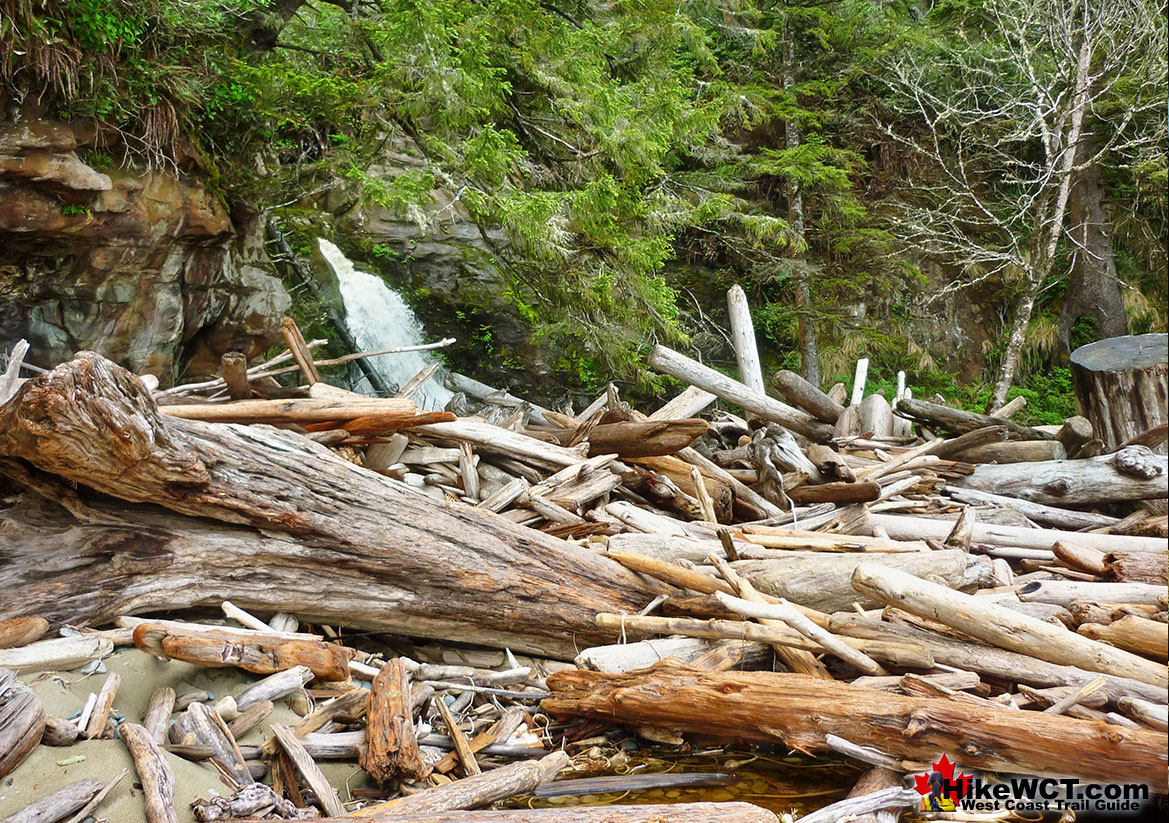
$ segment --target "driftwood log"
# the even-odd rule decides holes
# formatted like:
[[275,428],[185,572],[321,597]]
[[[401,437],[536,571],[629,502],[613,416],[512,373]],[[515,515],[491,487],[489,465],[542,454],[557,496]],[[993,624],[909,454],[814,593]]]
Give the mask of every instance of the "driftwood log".
[[[86,353],[29,382],[0,411],[0,472],[26,490],[65,504],[73,518],[27,496],[0,516],[0,620],[39,613],[54,622],[101,623],[123,613],[217,604],[226,598],[253,612],[274,613],[294,602],[301,618],[333,620],[412,636],[457,637],[469,642],[570,659],[579,647],[612,639],[593,625],[597,611],[636,612],[662,591],[596,554],[472,507],[443,504],[415,494],[402,484],[352,465],[299,435],[263,426],[204,423],[161,415],[138,378],[96,354]],[[68,482],[149,507],[110,505]]]
[[1156,792],[1167,791],[1166,768],[1169,762],[1162,733],[951,699],[909,697],[801,675],[766,672],[705,672],[664,662],[647,670],[616,675],[568,669],[547,678],[553,694],[541,707],[554,717],[583,716],[608,721],[648,725],[744,740],[778,742],[801,751],[827,751],[827,733],[905,760],[927,760],[942,752],[960,765],[984,770],[1067,775],[1089,780],[1149,782]]
[[1169,406],[1169,364],[1167,360],[1167,335],[1163,333],[1111,338],[1082,346],[1071,354],[1070,361],[1077,406],[1088,419],[1108,450],[1114,450],[1137,435],[1168,422],[1167,413]]
[[1061,506],[1087,506],[1115,502],[1164,499],[1169,495],[1169,484],[1166,479],[1168,465],[1165,455],[1156,455],[1145,446],[1130,446],[1115,453],[1079,460],[1047,460],[1039,462],[979,465],[972,474],[956,480],[955,485],[1023,499],[1042,504]]
[[0,667],[0,778],[15,770],[40,742],[45,728],[46,717],[40,702],[32,690],[17,679],[15,672]]

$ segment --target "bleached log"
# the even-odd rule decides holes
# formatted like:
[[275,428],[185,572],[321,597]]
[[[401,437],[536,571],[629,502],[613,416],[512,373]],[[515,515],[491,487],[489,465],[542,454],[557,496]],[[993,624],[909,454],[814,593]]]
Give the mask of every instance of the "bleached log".
[[304,748],[300,742],[287,726],[275,723],[270,727],[273,733],[305,782],[313,791],[327,814],[335,816],[345,815],[345,810],[336,791]]
[[444,379],[444,385],[453,392],[460,392],[473,399],[483,402],[501,402],[518,407],[525,406],[530,409],[530,418],[533,422],[543,425],[548,423],[543,414],[548,410],[538,405],[517,397],[507,392],[487,385],[456,372],[448,372]]
[[[562,807],[545,808],[435,812],[415,812],[399,815],[389,811],[372,813],[359,819],[369,823],[712,823],[778,823],[779,819],[773,812],[751,803],[750,802],[708,802]],[[341,819],[323,819],[318,823],[353,823],[354,817]]]
[[[813,652],[823,651],[821,646],[784,625],[761,625],[747,621],[715,619],[707,620],[688,618],[601,614],[596,615],[598,625],[635,636],[646,635],[675,635],[712,640],[746,641]],[[875,660],[895,666],[930,669],[934,666],[934,659],[922,645],[911,641],[855,638],[849,637],[841,640]]]
[[54,823],[65,820],[88,804],[93,797],[102,789],[102,782],[94,778],[88,778],[71,783],[32,803],[20,810],[4,818],[0,823]]
[[[1067,461],[1060,460],[1001,465],[985,464],[978,466],[972,474],[955,481],[954,485],[1015,497],[1049,505],[1072,506],[1085,506],[1116,502],[1165,499],[1169,496],[1169,484],[1166,479],[1169,464],[1165,455],[1155,455],[1145,447],[1129,447],[1119,452],[1086,459]],[[1150,469],[1149,476],[1141,476],[1119,470],[1129,452],[1134,453],[1141,449],[1148,453],[1144,458]]]
[[[939,664],[977,673],[984,677],[1009,682],[1023,683],[1038,687],[1072,686],[1079,687],[1095,679],[1099,673],[1071,666],[1055,664],[1028,655],[945,636],[908,625],[887,622],[854,613],[840,612],[831,615],[828,628],[836,635],[858,639],[894,641],[917,644]],[[1132,696],[1156,702],[1169,700],[1165,689],[1128,678],[1106,675],[1106,690],[1111,697]]]
[[1088,601],[1156,605],[1165,601],[1167,589],[1163,586],[1140,583],[1122,583],[1064,580],[1043,580],[1028,583],[1017,591],[1020,600],[1055,604],[1066,607],[1077,601],[1083,600]]
[[1120,518],[1093,512],[1084,512],[1040,504],[1014,497],[1009,497],[979,490],[946,485],[941,490],[957,501],[974,505],[987,504],[1014,509],[1036,523],[1052,527],[1072,530],[1107,527],[1118,523]]
[[664,346],[657,345],[646,360],[649,365],[686,383],[697,386],[741,407],[763,418],[780,424],[819,442],[828,442],[832,436],[830,428],[806,413],[751,389],[745,385]]
[[736,613],[756,619],[781,621],[821,647],[826,651],[837,656],[864,674],[872,676],[881,676],[889,673],[871,658],[810,621],[782,597],[777,604],[756,603],[719,592],[713,595],[724,605]]
[[759,395],[766,394],[753,324],[747,298],[741,286],[736,284],[727,291],[728,316],[730,320],[732,343],[736,356],[740,382]]
[[716,395],[693,386],[688,386],[684,391],[649,415],[648,420],[667,420],[693,418],[713,404],[717,399]]
[[371,818],[377,815],[392,813],[412,820],[425,813],[478,808],[509,797],[529,793],[541,784],[551,779],[571,761],[565,752],[554,752],[537,761],[514,763],[485,773],[453,782],[413,795],[363,808],[352,815],[354,819]]
[[[1050,551],[1056,541],[1068,541],[1102,551],[1135,551],[1164,552],[1165,538],[1102,534],[1046,529],[1036,529],[981,523],[974,523],[972,542],[998,546],[1006,546]],[[867,520],[867,530],[879,527],[893,540],[923,540],[929,538],[943,541],[953,528],[953,521],[898,515],[870,513]]]
[[936,430],[940,429],[960,434],[974,431],[981,428],[998,426],[1007,429],[1009,440],[1053,440],[1053,435],[1038,429],[1021,425],[1008,419],[969,412],[934,403],[903,397],[894,407],[894,414],[913,419]]
[[1101,644],[1045,622],[997,605],[985,598],[970,596],[891,568],[865,563],[858,566],[853,576],[853,585],[859,592],[917,615],[939,621],[990,644],[1053,662],[1135,679],[1165,688],[1169,683],[1165,667],[1124,651]]
[[1077,632],[1087,637],[1108,643],[1114,646],[1163,661],[1169,660],[1169,627],[1164,623],[1133,615],[1128,615],[1107,625],[1083,623],[1078,626]]
[[113,652],[114,645],[110,640],[100,637],[80,635],[39,641],[19,648],[0,650],[0,668],[7,668],[19,673],[60,670],[67,671],[78,668],[93,660],[107,656]]

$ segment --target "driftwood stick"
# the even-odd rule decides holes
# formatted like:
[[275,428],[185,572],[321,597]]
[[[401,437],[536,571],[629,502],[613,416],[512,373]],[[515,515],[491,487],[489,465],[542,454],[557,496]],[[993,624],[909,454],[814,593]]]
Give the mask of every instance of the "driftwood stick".
[[174,707],[176,697],[173,687],[162,687],[154,691],[150,700],[143,725],[151,739],[157,744],[161,745],[164,741],[166,732],[170,722],[170,717]]
[[483,773],[465,735],[459,727],[457,722],[445,700],[437,699],[434,703],[443,722],[454,747],[454,751],[462,765],[465,775],[470,776]]
[[0,650],[0,668],[7,668],[19,673],[60,670],[66,671],[78,668],[94,659],[100,659],[112,653],[114,645],[110,640],[97,636],[78,635],[35,642],[18,648]]
[[901,759],[933,760],[940,751],[962,766],[994,771],[1063,774],[1091,780],[1149,782],[1155,792],[1167,791],[1169,758],[1161,733],[1007,709],[981,703],[904,696],[801,675],[766,672],[702,672],[664,662],[647,670],[617,675],[566,669],[547,678],[554,695],[542,703],[543,710],[556,717],[577,716],[677,729],[709,735],[774,742],[804,751],[829,750],[825,735],[831,733],[862,746],[873,746]]
[[[838,637],[916,644],[937,663],[1007,682],[1023,683],[1038,687],[1078,687],[1095,679],[1099,673],[1072,666],[1055,664],[1020,653],[948,637],[908,625],[891,623],[853,613],[840,612],[832,615],[829,627]],[[1163,702],[1169,699],[1164,689],[1129,678],[1107,675],[1107,693],[1112,697],[1131,696],[1155,702]],[[873,658],[882,659],[875,652],[867,651]]]
[[[779,659],[793,671],[831,680],[831,676],[825,667],[812,653],[805,650],[777,644],[774,648]],[[707,559],[716,567],[723,578],[743,600],[760,605],[770,605],[769,598],[757,591],[751,582],[737,573],[726,560],[712,553]],[[783,620],[755,616],[761,625],[772,627],[789,625]]]
[[123,769],[108,783],[103,787],[91,798],[89,802],[79,809],[72,817],[67,819],[64,823],[82,823],[89,817],[91,812],[100,804],[128,773],[128,769]]
[[361,767],[376,781],[382,783],[402,774],[421,781],[431,773],[431,766],[423,760],[418,746],[412,717],[409,675],[401,658],[394,658],[385,664],[374,679],[370,692],[365,743],[360,756]]
[[126,722],[121,728],[122,738],[130,752],[143,790],[147,823],[178,823],[174,799],[174,776],[161,750],[143,726]]
[[343,816],[346,812],[336,791],[290,729],[282,724],[273,723],[270,729],[279,741],[284,751],[292,761],[296,769],[316,795],[328,815],[335,816]]
[[310,386],[321,381],[312,357],[311,352],[308,348],[295,321],[289,317],[285,317],[282,323],[281,332],[287,346],[304,377],[306,384]]
[[917,790],[891,787],[860,796],[847,798],[799,818],[800,823],[837,823],[844,820],[860,823],[861,817],[883,809],[894,808],[911,808],[920,804],[922,796]]
[[231,400],[246,400],[251,398],[252,392],[247,372],[247,358],[243,353],[233,351],[224,353],[221,357],[221,374]]
[[727,291],[728,314],[730,321],[733,347],[736,355],[740,382],[759,395],[765,395],[766,392],[748,300],[741,286],[736,284]]
[[31,803],[15,813],[4,818],[0,823],[55,823],[71,816],[87,805],[102,788],[102,782],[94,778],[88,778],[71,783],[52,793]]
[[537,786],[551,779],[571,761],[565,752],[554,752],[537,761],[515,763],[416,794],[361,809],[352,814],[353,819],[362,819],[391,814],[414,820],[424,814],[482,807],[502,799],[532,792]]
[[196,663],[210,667],[237,667],[257,674],[271,674],[302,666],[311,670],[315,676],[324,680],[336,681],[348,679],[348,663],[354,652],[350,649],[320,640],[308,641],[289,640],[257,632],[232,631],[217,626],[215,631],[186,631],[153,623],[144,623],[134,629],[134,640],[137,647],[156,656]]
[[[749,641],[817,652],[823,648],[819,645],[785,626],[766,626],[746,621],[713,619],[707,620],[688,618],[602,614],[597,615],[597,624],[635,635],[649,634],[680,635],[702,639]],[[934,667],[934,659],[921,644],[896,640],[842,638],[845,642],[872,657],[893,665],[928,669]]]
[[989,602],[987,598],[970,596],[891,568],[864,562],[853,573],[853,585],[857,590],[896,607],[946,624],[990,644],[1022,653],[1055,663],[1071,665],[1094,671],[1123,676],[1165,688],[1169,683],[1165,667],[1124,651],[1095,642],[1043,621]]
[[760,604],[737,598],[718,592],[714,596],[727,607],[739,614],[757,619],[779,620],[836,656],[849,663],[866,675],[875,676],[887,675],[888,671],[874,660],[836,637],[807,618],[785,600],[781,599],[778,604]]
[[666,420],[694,418],[717,400],[717,396],[694,386],[689,386],[684,391],[649,415],[648,420]]
[[84,732],[85,737],[92,739],[100,738],[104,735],[116,695],[121,683],[121,675],[113,671],[107,677],[100,691],[93,711]]

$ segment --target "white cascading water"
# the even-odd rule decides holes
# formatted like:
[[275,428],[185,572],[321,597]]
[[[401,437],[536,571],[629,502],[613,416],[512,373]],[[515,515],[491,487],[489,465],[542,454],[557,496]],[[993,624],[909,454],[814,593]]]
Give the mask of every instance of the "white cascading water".
[[[426,342],[421,324],[399,294],[390,289],[381,278],[356,269],[337,247],[325,239],[318,239],[320,252],[337,277],[345,312],[345,323],[358,346],[367,351],[420,345]],[[366,360],[392,388],[402,386],[436,359],[429,350],[374,356]],[[442,384],[443,369],[439,369],[413,396],[419,408],[427,410],[442,410],[452,395]]]

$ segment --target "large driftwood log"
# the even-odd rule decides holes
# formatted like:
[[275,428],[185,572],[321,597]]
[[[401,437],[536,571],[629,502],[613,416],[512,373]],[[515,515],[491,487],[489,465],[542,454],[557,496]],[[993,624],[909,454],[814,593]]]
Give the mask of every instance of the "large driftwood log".
[[0,411],[0,455],[22,458],[42,470],[124,500],[157,504],[179,515],[156,508],[129,509],[86,499],[13,461],[0,461],[5,474],[74,508],[76,522],[53,528],[44,507],[13,507],[0,514],[3,580],[0,584],[0,619],[37,613],[59,622],[101,623],[123,612],[234,602],[250,611],[277,612],[294,602],[303,619],[330,619],[413,636],[448,637],[570,659],[580,646],[612,639],[593,625],[598,611],[637,612],[660,591],[606,558],[469,506],[442,504],[414,494],[402,484],[357,467],[298,435],[267,427],[204,423],[161,416],[138,378],[96,354],[86,353],[27,384]]
[[934,403],[908,398],[901,398],[895,404],[894,413],[900,416],[915,420],[936,429],[941,429],[959,434],[965,433],[988,427],[1002,427],[1006,429],[1008,440],[1051,440],[1054,436],[1039,430],[1018,424],[1004,418],[969,412]]
[[1147,447],[1133,446],[1108,455],[1073,461],[1057,460],[999,465],[993,464],[980,464],[972,474],[956,480],[955,485],[1028,500],[1042,504],[1062,506],[1086,506],[1116,502],[1163,499],[1169,496],[1169,485],[1166,481],[1167,457],[1150,453]]
[[1130,439],[1148,430],[1169,422],[1169,364],[1167,360],[1167,335],[1163,333],[1112,338],[1085,345],[1072,353],[1070,360],[1077,405],[1090,422],[1108,450],[1114,450]]
[[553,695],[542,702],[542,709],[554,716],[584,716],[607,721],[650,725],[746,740],[776,742],[804,751],[827,750],[826,733],[905,759],[932,760],[941,751],[963,766],[995,771],[1062,774],[1091,780],[1148,782],[1160,793],[1169,788],[1165,773],[1169,760],[1161,733],[956,700],[910,697],[802,675],[765,672],[703,672],[665,662],[646,670],[615,675],[566,669],[547,678]]

